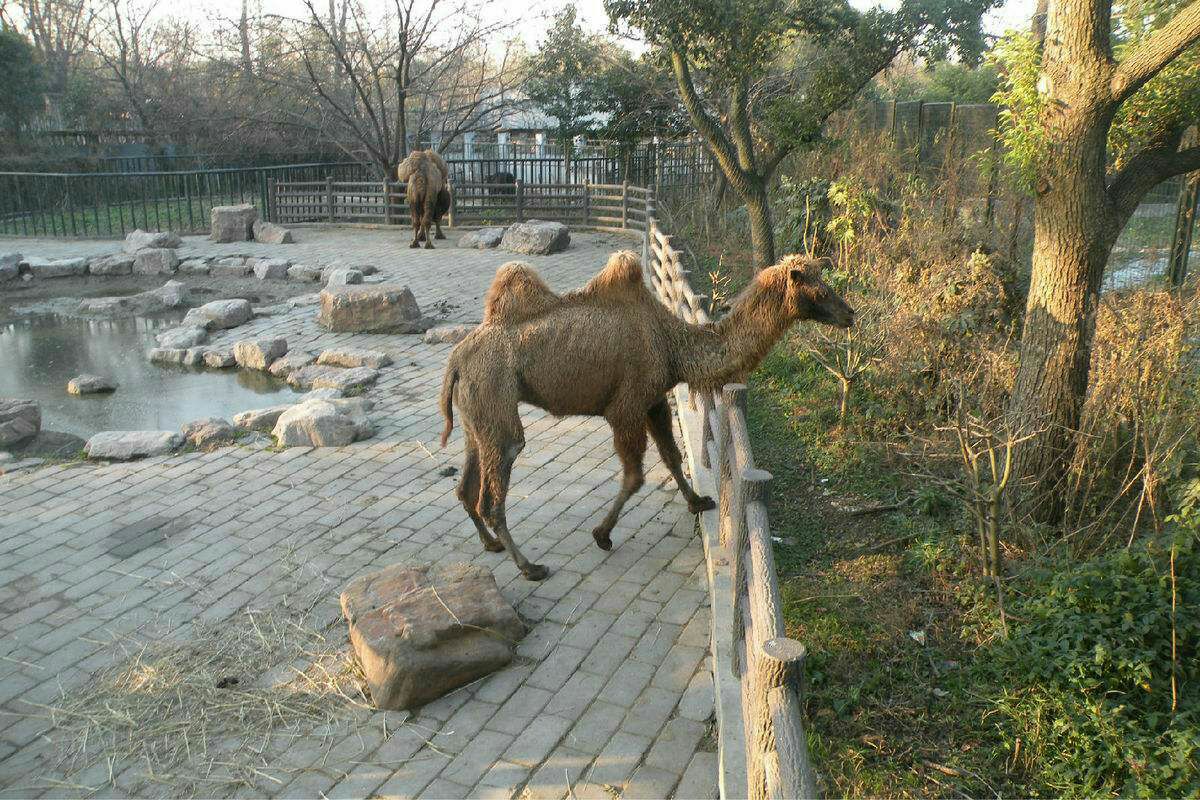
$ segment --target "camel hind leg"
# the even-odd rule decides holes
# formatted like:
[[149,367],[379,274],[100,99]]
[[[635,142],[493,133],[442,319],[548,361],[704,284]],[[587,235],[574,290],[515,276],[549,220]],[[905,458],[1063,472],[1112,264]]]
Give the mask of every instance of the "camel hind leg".
[[410,201],[410,209],[413,233],[413,239],[409,247],[412,248],[419,248],[422,237],[421,221],[424,215],[424,202],[417,198]]
[[674,438],[670,407],[665,397],[649,409],[647,416],[647,428],[654,441],[662,459],[666,465],[687,502],[691,513],[696,514],[715,508],[715,504],[711,497],[698,495],[688,481],[682,470],[682,457]]
[[430,234],[430,229],[432,222],[432,215],[431,210],[432,206],[432,202],[425,202],[425,207],[421,222],[421,233],[425,249],[434,249],[432,238]]
[[456,492],[465,509],[475,526],[484,550],[490,552],[501,552],[505,549],[503,543],[492,536],[478,510],[482,485],[481,480],[478,450],[473,440],[467,435],[465,445],[465,458],[462,476]]
[[503,545],[509,552],[518,568],[526,579],[536,581],[542,580],[550,573],[545,566],[530,562],[518,549],[508,529],[505,513],[506,497],[511,477],[512,468],[517,456],[524,447],[524,437],[502,443],[498,442],[490,446],[480,443],[480,460],[482,484],[478,510],[481,516],[486,519]]

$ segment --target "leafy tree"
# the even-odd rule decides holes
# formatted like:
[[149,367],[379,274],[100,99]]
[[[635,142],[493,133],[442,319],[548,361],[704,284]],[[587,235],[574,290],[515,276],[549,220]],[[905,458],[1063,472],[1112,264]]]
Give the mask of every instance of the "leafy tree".
[[774,230],[767,190],[781,161],[796,148],[816,140],[827,117],[844,106],[901,52],[913,51],[938,59],[954,49],[969,57],[983,50],[979,16],[994,0],[904,0],[896,10],[856,10],[845,0],[677,0],[604,0],[613,25],[627,25],[637,30],[669,59],[683,105],[721,170],[748,209],[755,264],[761,268],[775,261]]
[[1036,193],[1032,273],[1022,335],[1020,365],[1011,402],[1012,413],[1031,431],[1042,431],[1020,448],[1016,466],[1026,485],[1027,510],[1044,521],[1057,521],[1063,509],[1058,484],[1066,472],[1088,382],[1091,345],[1103,272],[1115,240],[1147,192],[1168,177],[1200,169],[1200,146],[1184,144],[1184,132],[1200,118],[1200,54],[1193,45],[1200,39],[1200,0],[1132,0],[1114,11],[1108,0],[1063,0],[1049,5],[1044,42],[1039,50],[1035,37],[1015,36],[1000,51],[1006,79],[997,96],[1007,107],[1000,121],[1009,163]]
[[530,60],[529,75],[525,87],[528,97],[542,110],[558,122],[553,133],[569,153],[572,138],[589,132],[595,124],[593,117],[599,90],[597,76],[600,70],[601,44],[597,37],[585,31],[578,22],[575,6],[569,4],[557,13],[545,39]]
[[33,47],[26,38],[11,28],[0,27],[0,74],[4,75],[5,89],[0,94],[0,123],[15,138],[34,115],[44,108],[45,77],[41,61]]
[[876,98],[900,101],[922,100],[928,102],[953,102],[963,104],[978,104],[989,103],[998,88],[998,74],[994,64],[988,63],[976,66],[946,61],[941,61],[924,68],[910,64],[908,70],[894,75],[889,75],[873,87],[872,96]]

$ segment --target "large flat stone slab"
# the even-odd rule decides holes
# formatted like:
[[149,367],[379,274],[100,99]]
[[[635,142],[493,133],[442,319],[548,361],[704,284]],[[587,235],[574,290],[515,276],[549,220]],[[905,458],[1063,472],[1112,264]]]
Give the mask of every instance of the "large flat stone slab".
[[354,580],[341,595],[342,611],[349,624],[351,642],[360,660],[374,702],[379,708],[396,710],[420,706],[507,665],[526,630],[511,605],[503,598],[489,569],[463,562],[446,565],[419,566],[395,565]]
[[251,303],[247,299],[237,298],[213,301],[189,310],[183,321],[183,325],[196,325],[212,329],[226,329],[236,327],[249,321],[253,315]]
[[422,317],[420,309],[408,286],[389,284],[326,287],[320,294],[320,309],[317,323],[330,331],[337,332],[421,333],[431,325]]
[[40,430],[41,420],[40,408],[34,400],[26,399],[0,398],[0,448],[6,448],[18,445],[36,436]]
[[184,439],[180,434],[172,431],[105,431],[94,434],[86,443],[84,448],[89,458],[111,460],[129,460],[168,454],[182,447]]

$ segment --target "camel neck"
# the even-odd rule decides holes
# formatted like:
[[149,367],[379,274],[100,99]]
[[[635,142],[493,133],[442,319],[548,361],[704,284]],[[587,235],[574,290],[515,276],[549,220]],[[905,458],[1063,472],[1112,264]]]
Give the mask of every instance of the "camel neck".
[[781,299],[754,287],[740,298],[728,315],[716,323],[702,326],[691,326],[686,346],[682,350],[679,365],[681,380],[697,388],[717,390],[726,383],[745,381],[787,329],[789,321],[783,311]]

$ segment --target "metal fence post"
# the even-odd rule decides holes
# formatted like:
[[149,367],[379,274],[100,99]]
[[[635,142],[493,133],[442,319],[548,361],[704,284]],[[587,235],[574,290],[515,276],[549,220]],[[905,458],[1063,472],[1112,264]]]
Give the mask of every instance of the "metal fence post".
[[590,182],[585,181],[583,185],[583,221],[584,225],[590,224]]
[[450,202],[448,212],[448,226],[452,228],[456,226],[457,208],[457,194],[452,184],[448,184],[447,188],[450,198]]
[[524,221],[523,209],[524,203],[524,183],[519,179],[515,181],[515,190],[516,218],[519,223]]
[[385,178],[382,183],[384,211],[384,219],[385,225],[390,225],[393,223],[392,216],[391,193],[391,189],[389,181]]
[[328,222],[334,222],[334,200],[333,179],[332,175],[327,175],[326,180],[326,196],[327,214]]
[[629,185],[629,180],[623,180],[622,185],[621,214],[621,227],[626,229],[628,222],[628,199],[629,195],[628,191]]

